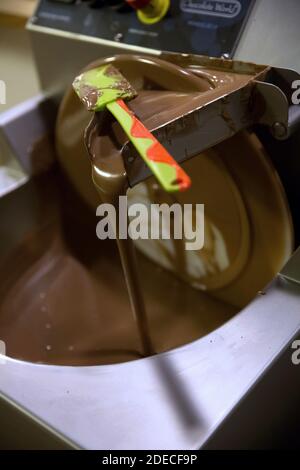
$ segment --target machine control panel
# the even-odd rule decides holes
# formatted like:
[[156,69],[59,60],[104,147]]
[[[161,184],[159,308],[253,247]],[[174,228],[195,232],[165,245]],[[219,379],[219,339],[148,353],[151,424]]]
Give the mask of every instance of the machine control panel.
[[142,47],[166,51],[201,54],[215,56],[232,57],[242,31],[255,0],[171,0],[170,8],[167,15],[160,22],[151,25],[147,25],[140,22],[135,11],[123,0],[41,0],[32,22],[37,25],[73,33],[80,34]]

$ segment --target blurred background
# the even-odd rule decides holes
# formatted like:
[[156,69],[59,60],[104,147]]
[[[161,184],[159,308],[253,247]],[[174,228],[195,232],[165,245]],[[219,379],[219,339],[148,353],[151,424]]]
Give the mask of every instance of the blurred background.
[[[1,112],[33,96],[38,93],[39,89],[38,81],[27,31],[25,29],[25,25],[27,20],[32,14],[37,5],[38,0],[1,0],[0,5],[0,51],[1,63],[0,67],[1,73],[1,80],[6,81],[7,91],[7,95],[6,104],[1,105]],[[22,78],[20,82],[20,70],[22,70]]]

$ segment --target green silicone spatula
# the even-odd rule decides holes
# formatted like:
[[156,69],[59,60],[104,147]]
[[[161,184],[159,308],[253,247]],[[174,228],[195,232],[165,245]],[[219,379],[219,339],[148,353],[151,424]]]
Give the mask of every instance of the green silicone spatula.
[[172,192],[183,191],[189,188],[191,184],[190,178],[174,159],[143,124],[138,120],[134,114],[127,106],[124,101],[134,98],[137,94],[131,85],[121,73],[113,66],[109,64],[86,71],[76,78],[73,83],[73,87],[75,91],[88,110],[96,112],[100,111],[106,108],[112,113],[124,130],[130,140],[138,152],[164,189],[168,192]]

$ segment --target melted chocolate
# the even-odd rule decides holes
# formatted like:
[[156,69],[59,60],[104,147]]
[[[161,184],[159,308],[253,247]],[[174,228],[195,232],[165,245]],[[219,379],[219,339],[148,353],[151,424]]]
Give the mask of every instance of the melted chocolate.
[[[195,340],[220,326],[252,298],[260,287],[266,284],[278,269],[278,265],[291,249],[274,227],[283,226],[287,211],[279,197],[274,197],[272,184],[266,185],[270,165],[253,160],[253,148],[247,144],[248,154],[243,147],[245,176],[236,171],[240,159],[239,150],[245,143],[241,136],[225,145],[225,162],[220,148],[185,164],[194,184],[189,192],[176,197],[182,202],[205,202],[213,219],[218,213],[220,229],[228,244],[229,259],[239,258],[239,267],[230,277],[226,271],[219,273],[218,286],[223,283],[223,289],[214,290],[215,277],[206,280],[213,297],[191,286],[196,280],[188,272],[191,263],[179,240],[174,240],[175,256],[169,256],[169,268],[177,276],[183,275],[185,283],[135,250],[131,240],[118,240],[119,255],[114,241],[99,241],[95,234],[96,220],[75,196],[65,179],[60,186],[55,179],[48,181],[53,188],[50,196],[56,217],[46,204],[42,204],[43,223],[10,253],[0,271],[0,338],[6,342],[8,355],[25,360],[54,364],[88,365],[121,362],[168,350]],[[250,78],[246,75],[237,77],[229,72],[214,72],[197,68],[193,72],[160,60],[146,57],[121,56],[97,62],[97,64],[113,63],[137,90],[139,95],[128,104],[150,130],[220,95],[235,81],[240,87]],[[108,112],[102,112],[93,118],[86,131],[85,140],[92,164],[93,178],[101,200],[117,204],[119,195],[127,194],[128,184],[120,149],[126,140],[123,131]],[[70,91],[63,100],[58,121],[57,138],[60,161],[70,180],[92,206],[98,205],[100,200],[92,184],[90,167],[83,143],[83,131],[91,117]],[[245,187],[246,176],[257,170],[260,186],[266,188],[261,215],[271,214],[268,220],[274,237],[265,245],[258,248],[258,240],[261,234],[253,222],[251,244],[248,224],[241,225],[241,220],[258,205],[252,187],[244,194],[247,206],[237,194],[235,183],[223,176],[224,170],[230,164]],[[169,196],[162,192],[153,179],[149,179],[145,187],[150,201],[169,201]],[[208,260],[212,259],[211,245],[204,252]],[[156,249],[160,259],[164,257],[166,248]],[[238,236],[244,231],[247,235],[242,245]],[[232,209],[222,218],[224,205]],[[219,191],[211,192],[212,180]],[[207,238],[213,241],[216,234],[212,231]],[[278,206],[282,207],[282,218],[278,218]],[[40,189],[41,196],[45,190],[43,185]],[[273,257],[275,252],[278,256],[276,263]],[[244,269],[247,261],[251,268]],[[250,257],[255,253],[255,261]]]
[[[65,179],[58,179],[51,174],[39,185],[37,197],[40,202],[37,227],[8,256],[0,271],[0,325],[1,339],[6,342],[8,355],[20,359],[40,363],[70,365],[90,365],[116,363],[144,357],[137,326],[130,304],[116,243],[112,240],[99,241],[95,235],[96,218],[78,199]],[[204,294],[177,280],[173,276],[138,253],[139,278],[148,312],[149,328],[156,352],[165,351],[194,340],[212,330],[231,317],[236,309]],[[52,190],[46,192],[46,186],[50,186]]]

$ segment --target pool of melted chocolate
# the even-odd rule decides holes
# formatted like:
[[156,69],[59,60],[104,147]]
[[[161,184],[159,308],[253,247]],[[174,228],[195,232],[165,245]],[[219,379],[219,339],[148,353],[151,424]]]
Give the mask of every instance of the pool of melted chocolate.
[[[55,175],[49,173],[46,178],[34,183],[37,187],[38,221],[35,227],[24,235],[21,241],[5,258],[0,267],[0,325],[1,339],[6,343],[8,355],[19,359],[41,363],[67,365],[90,365],[114,363],[136,359],[144,356],[136,321],[132,313],[116,242],[112,240],[99,241],[96,237],[95,228],[97,220],[94,214],[77,196],[68,182],[60,173]],[[150,335],[156,352],[165,351],[197,339],[219,326],[233,315],[237,309],[223,302],[216,300],[178,280],[171,274],[138,253],[139,279],[148,315]],[[25,196],[20,195],[24,203]]]

